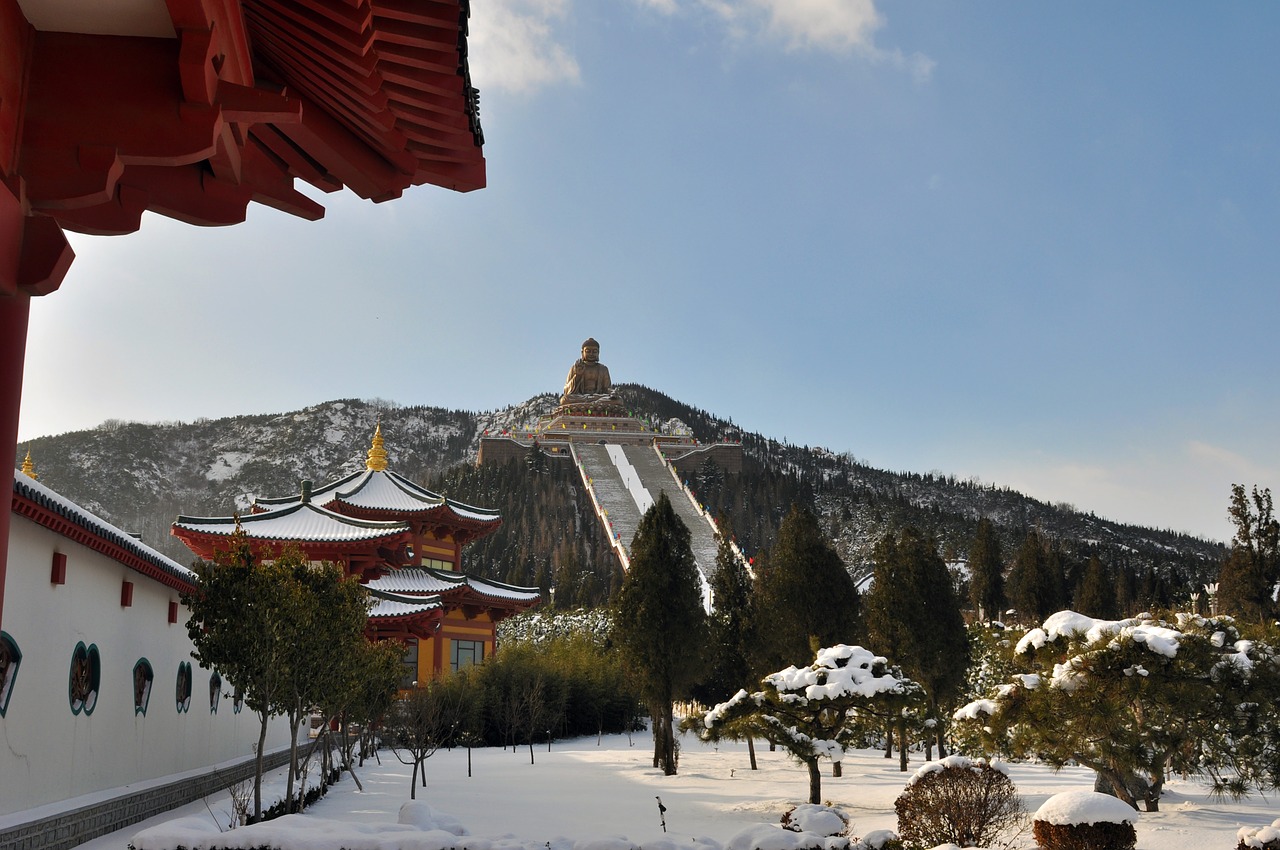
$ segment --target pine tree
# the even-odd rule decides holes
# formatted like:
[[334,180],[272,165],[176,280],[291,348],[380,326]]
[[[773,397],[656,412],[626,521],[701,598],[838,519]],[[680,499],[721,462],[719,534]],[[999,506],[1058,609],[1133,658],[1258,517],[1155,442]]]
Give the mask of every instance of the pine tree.
[[652,713],[655,748],[654,765],[670,776],[677,772],[672,703],[686,695],[702,671],[707,629],[698,572],[690,544],[690,533],[663,492],[642,518],[631,547],[630,569],[614,603],[613,639],[636,674],[639,686]]
[[832,646],[843,643],[856,643],[860,633],[860,604],[858,592],[846,567],[823,533],[813,512],[796,504],[780,525],[776,544],[757,569],[755,592],[757,609],[769,628],[760,630],[755,669],[778,669],[813,655],[815,640],[818,646]]
[[1079,586],[1074,598],[1074,606],[1076,611],[1098,619],[1115,619],[1119,615],[1114,582],[1110,579],[1104,566],[1098,556],[1092,556],[1085,568]]
[[1031,530],[1019,548],[1009,577],[1008,588],[1010,601],[1023,621],[1041,621],[1062,607],[1066,601],[1065,584],[1060,557],[1053,556],[1037,531]]
[[1242,485],[1233,485],[1229,515],[1236,529],[1230,554],[1221,567],[1219,579],[1219,592],[1222,610],[1260,623],[1280,614],[1273,590],[1280,579],[1280,523],[1274,518],[1271,491],[1267,489],[1260,490],[1255,486],[1248,495]]
[[928,717],[934,721],[940,755],[944,755],[943,746],[947,708],[955,700],[964,684],[969,654],[967,633],[950,573],[935,544],[914,528],[906,527],[896,537],[892,532],[881,539],[874,551],[875,581],[865,601],[865,620],[871,646],[886,655],[926,691]]
[[698,698],[706,704],[714,704],[726,700],[738,690],[751,684],[750,650],[753,645],[752,600],[752,582],[745,566],[731,548],[727,536],[721,536],[716,571],[710,581],[713,609],[709,622],[709,651],[707,675],[698,690]]
[[990,520],[984,517],[979,522],[974,539],[970,547],[967,564],[970,572],[970,603],[981,619],[998,619],[1002,617],[1005,604],[1004,569],[1003,556],[999,539]]

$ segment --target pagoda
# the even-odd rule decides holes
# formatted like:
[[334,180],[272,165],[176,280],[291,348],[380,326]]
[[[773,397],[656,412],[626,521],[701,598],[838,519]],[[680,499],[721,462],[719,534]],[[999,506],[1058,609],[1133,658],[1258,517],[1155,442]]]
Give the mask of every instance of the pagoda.
[[391,471],[379,422],[363,470],[315,489],[305,480],[298,495],[255,500],[248,514],[229,517],[179,517],[171,529],[197,556],[208,559],[239,530],[259,557],[271,559],[287,547],[297,547],[311,561],[332,561],[366,585],[373,599],[367,631],[370,639],[399,639],[406,643],[404,686],[427,681],[448,669],[457,670],[491,655],[496,645],[496,625],[505,618],[532,608],[541,599],[538,590],[468,576],[461,572],[461,547],[494,531],[502,524],[499,514],[451,500]]

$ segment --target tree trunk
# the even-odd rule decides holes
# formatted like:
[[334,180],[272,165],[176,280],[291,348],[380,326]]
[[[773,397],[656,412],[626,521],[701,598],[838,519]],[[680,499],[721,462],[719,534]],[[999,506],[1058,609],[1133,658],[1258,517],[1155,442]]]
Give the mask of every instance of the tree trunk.
[[893,725],[892,721],[886,721],[886,743],[884,755],[884,758],[888,759],[892,759],[893,742],[894,740]]
[[817,805],[821,803],[821,774],[817,758],[813,757],[805,760],[809,776],[809,803]]
[[662,768],[665,775],[677,775],[677,765],[675,753],[674,726],[674,706],[669,700],[663,708],[663,761]]
[[747,736],[747,743],[750,765],[750,769],[754,771],[758,770],[754,741],[752,736]]
[[256,764],[254,788],[254,821],[260,821],[262,817],[262,781],[264,770],[264,751],[269,719],[264,711],[260,716],[260,731],[256,757]]
[[838,778],[842,777],[842,762],[838,761],[833,761],[832,766],[832,774],[833,778]]
[[946,736],[945,731],[945,725],[940,722],[937,728],[937,736],[938,758],[943,759],[947,757],[945,741]]
[[897,730],[899,757],[899,766],[900,772],[906,772],[908,768],[907,739],[906,730],[906,717],[899,717],[897,723]]
[[416,790],[418,779],[418,773],[421,762],[415,759],[413,767],[413,771],[411,777],[411,800],[416,799]]

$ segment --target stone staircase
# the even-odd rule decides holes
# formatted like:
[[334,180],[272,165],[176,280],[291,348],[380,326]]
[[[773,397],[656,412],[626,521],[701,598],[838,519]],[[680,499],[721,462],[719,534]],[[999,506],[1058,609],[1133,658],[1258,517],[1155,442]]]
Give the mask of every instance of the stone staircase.
[[617,468],[609,456],[606,445],[576,443],[573,448],[583,468],[591,480],[591,486],[598,504],[607,514],[611,533],[615,535],[628,553],[640,521],[641,514],[633,497],[621,477]]
[[623,452],[635,469],[641,481],[655,500],[661,491],[665,491],[676,513],[690,530],[692,550],[703,577],[709,581],[715,572],[719,543],[715,532],[709,521],[692,503],[682,488],[673,477],[667,466],[651,446],[623,446]]

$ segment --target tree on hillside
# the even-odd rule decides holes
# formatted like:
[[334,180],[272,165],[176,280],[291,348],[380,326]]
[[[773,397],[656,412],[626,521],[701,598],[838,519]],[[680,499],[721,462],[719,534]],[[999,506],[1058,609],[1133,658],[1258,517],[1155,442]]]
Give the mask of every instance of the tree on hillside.
[[763,678],[760,690],[751,693],[741,689],[733,698],[712,708],[702,719],[699,734],[708,740],[758,735],[779,745],[808,768],[810,804],[822,802],[820,759],[826,757],[839,764],[847,748],[855,745],[854,720],[897,716],[920,698],[920,687],[887,666],[887,660],[859,646],[839,645],[817,651],[814,663],[801,669],[791,666]]
[[1268,790],[1280,780],[1280,733],[1273,708],[1280,695],[1280,659],[1268,644],[1241,640],[1230,618],[1208,619],[1179,613],[1176,623],[1147,618],[1117,621],[1098,620],[1062,610],[1025,635],[1014,651],[1024,668],[1008,683],[956,712],[956,719],[976,726],[989,749],[1015,756],[1034,756],[1058,768],[1072,762],[1094,769],[1115,795],[1136,808],[1140,796],[1149,812],[1157,810],[1165,776],[1176,773],[1208,776],[1216,792],[1239,796],[1254,788]]
[[1100,559],[1096,555],[1091,557],[1085,568],[1074,597],[1074,608],[1079,612],[1096,618],[1109,619],[1118,616],[1120,612],[1115,593],[1115,584],[1108,575],[1106,570]]
[[702,599],[701,582],[690,545],[690,532],[675,512],[664,491],[643,516],[631,546],[630,568],[614,602],[613,639],[636,674],[637,682],[653,716],[654,764],[670,776],[677,771],[673,718],[673,702],[686,695],[702,671],[707,628]]
[[[870,643],[888,655],[911,678],[925,688],[927,719],[932,721],[940,757],[945,756],[945,718],[963,687],[968,663],[968,638],[949,570],[933,542],[914,528],[906,527],[896,535],[889,533],[877,544],[873,555],[875,562],[874,583],[865,600],[865,621]],[[905,749],[905,722],[899,722],[899,746]]]
[[1273,591],[1280,578],[1280,522],[1274,518],[1271,491],[1267,489],[1260,490],[1255,486],[1250,494],[1246,494],[1244,486],[1233,485],[1229,515],[1236,529],[1230,553],[1222,565],[1219,578],[1219,594],[1221,609],[1252,621],[1263,622],[1280,614]]
[[1017,551],[1008,581],[1008,597],[1022,621],[1039,622],[1064,606],[1066,602],[1065,579],[1060,558],[1051,558],[1049,547],[1037,531],[1033,529],[1029,532]]
[[970,574],[969,593],[971,606],[981,619],[988,620],[993,619],[998,620],[1002,617],[1005,605],[1004,560],[999,538],[992,522],[984,516],[979,522],[968,555],[967,564]]
[[847,568],[826,537],[813,511],[796,504],[780,525],[776,544],[766,557],[757,561],[755,591],[757,610],[769,628],[759,630],[757,669],[777,669],[799,658],[808,657],[814,650],[813,641],[820,647],[855,642],[860,634],[860,604],[859,595]]

